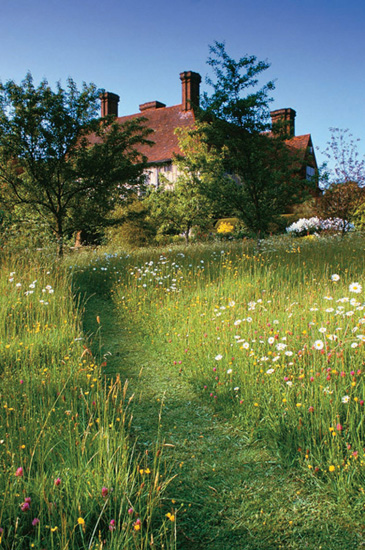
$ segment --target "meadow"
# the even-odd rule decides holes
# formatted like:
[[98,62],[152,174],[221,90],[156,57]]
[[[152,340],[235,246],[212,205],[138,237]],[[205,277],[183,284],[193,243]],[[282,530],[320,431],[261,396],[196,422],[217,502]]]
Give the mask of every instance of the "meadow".
[[365,257],[363,236],[355,234],[340,238],[276,238],[261,242],[223,243],[126,252],[101,250],[71,255],[60,265],[44,258],[30,268],[10,257],[1,266],[2,301],[0,338],[1,368],[1,472],[2,498],[0,522],[3,548],[240,548],[249,550],[289,548],[356,549],[364,545],[365,467],[364,431]]
[[142,456],[136,452],[134,443],[129,440],[129,409],[131,398],[126,398],[127,382],[119,376],[106,380],[103,371],[103,357],[93,356],[81,327],[80,309],[71,290],[71,274],[51,257],[26,257],[21,259],[13,257],[3,258],[1,265],[0,355],[1,359],[0,456],[1,465],[0,548],[11,549],[148,548],[153,540],[169,549],[170,530],[169,520],[158,513],[158,505],[167,483],[158,473],[162,454],[157,441],[154,454]]

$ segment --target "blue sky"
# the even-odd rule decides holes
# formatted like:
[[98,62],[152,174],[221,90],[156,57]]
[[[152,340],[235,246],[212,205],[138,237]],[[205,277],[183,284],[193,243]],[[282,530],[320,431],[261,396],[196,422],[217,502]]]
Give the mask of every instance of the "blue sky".
[[[45,76],[52,86],[59,80],[64,84],[70,75],[79,85],[85,80],[120,95],[119,115],[136,113],[140,103],[156,100],[172,105],[182,102],[179,73],[186,70],[198,71],[203,77],[202,91],[207,88],[204,81],[209,72],[206,62],[213,41],[225,41],[227,53],[236,59],[247,54],[269,61],[272,67],[265,73],[265,81],[276,79],[271,110],[290,106],[296,110],[296,135],[311,133],[315,147],[323,151],[330,136],[329,127],[348,128],[355,138],[359,138],[358,151],[365,155],[365,61],[365,4],[364,0],[233,0],[0,0],[0,80],[4,82],[10,79],[20,82],[29,69],[37,83]],[[325,158],[317,151],[319,164]]]

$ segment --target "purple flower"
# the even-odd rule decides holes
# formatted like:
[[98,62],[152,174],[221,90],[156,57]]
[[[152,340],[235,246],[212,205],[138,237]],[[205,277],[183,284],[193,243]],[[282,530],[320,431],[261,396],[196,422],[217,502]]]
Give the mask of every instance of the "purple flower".
[[32,522],[32,525],[35,526],[39,524],[40,522],[41,521],[37,518],[34,518]]
[[108,494],[108,488],[104,487],[103,486],[101,492],[103,497],[106,498]]
[[54,484],[55,486],[59,486],[61,483],[61,479],[58,477],[59,478],[55,479]]
[[27,512],[30,508],[30,504],[29,502],[25,502],[21,504],[21,509],[23,512]]

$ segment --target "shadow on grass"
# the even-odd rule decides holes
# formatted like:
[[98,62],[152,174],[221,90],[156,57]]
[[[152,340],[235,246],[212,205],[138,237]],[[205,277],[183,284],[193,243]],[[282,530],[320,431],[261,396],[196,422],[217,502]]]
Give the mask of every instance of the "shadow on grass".
[[210,407],[204,405],[181,373],[164,363],[164,358],[156,355],[128,319],[121,319],[112,301],[113,280],[100,275],[84,273],[74,280],[84,303],[83,323],[85,333],[91,337],[94,355],[107,358],[106,376],[113,377],[118,374],[129,381],[129,391],[134,394],[132,433],[142,454],[154,448],[158,432],[163,438],[166,469],[174,478],[167,491],[164,503],[167,512],[174,513],[177,527],[177,549],[248,550],[306,549],[347,550],[362,548],[360,523],[354,528],[351,518],[351,504],[330,489],[303,481],[300,471],[290,471],[283,469],[278,460],[269,453],[263,442],[254,442],[231,422],[216,415]]

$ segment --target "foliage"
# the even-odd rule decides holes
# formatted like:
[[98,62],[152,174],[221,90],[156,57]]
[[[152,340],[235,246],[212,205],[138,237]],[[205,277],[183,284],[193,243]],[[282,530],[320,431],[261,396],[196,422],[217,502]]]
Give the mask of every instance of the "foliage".
[[322,215],[326,217],[338,217],[351,222],[353,218],[353,214],[365,203],[365,187],[360,187],[355,181],[345,181],[340,183],[333,183],[326,189],[318,200],[319,209]]
[[147,203],[135,196],[129,203],[124,206],[115,209],[111,215],[110,226],[107,230],[105,235],[106,245],[113,248],[117,247],[123,249],[132,249],[148,245],[152,243],[156,234],[156,227],[151,221],[149,209],[147,207]]
[[355,228],[361,231],[365,231],[365,201],[363,201],[361,205],[359,207],[352,211],[351,216],[351,218],[355,226]]
[[30,72],[19,86],[12,81],[0,85],[0,185],[1,201],[10,209],[15,205],[25,205],[30,211],[35,213],[46,223],[57,239],[61,255],[65,237],[80,229],[92,231],[103,225],[106,213],[134,186],[141,184],[144,161],[137,153],[135,147],[146,140],[148,130],[141,126],[141,120],[130,121],[122,126],[111,122],[111,118],[96,119],[99,93],[94,84],[83,84],[82,91],[78,90],[73,80],[69,78],[66,90],[58,83],[55,93],[44,79],[38,87],[34,86],[32,77]]
[[299,202],[305,198],[305,182],[300,179],[301,163],[295,151],[288,148],[285,141],[287,136],[282,132],[277,133],[274,137],[266,131],[269,129],[269,94],[274,88],[273,82],[269,82],[254,92],[249,93],[251,88],[257,88],[260,74],[270,66],[267,62],[260,61],[254,56],[244,57],[236,61],[227,54],[224,44],[217,43],[210,48],[211,56],[207,63],[212,67],[216,81],[207,80],[213,87],[213,95],[204,94],[201,114],[201,119],[208,122],[204,129],[205,140],[219,150],[224,151],[224,166],[227,173],[234,175],[226,197],[231,207],[231,212],[240,217],[249,229],[257,233],[269,232],[269,226],[292,204]]
[[225,175],[223,162],[224,152],[219,152],[214,148],[209,148],[207,144],[202,138],[206,124],[197,124],[195,128],[178,128],[176,132],[182,154],[174,158],[174,162],[177,172],[177,178],[173,185],[166,177],[160,176],[161,185],[156,189],[150,192],[147,202],[151,210],[151,216],[158,225],[158,233],[163,234],[175,233],[184,235],[186,242],[189,242],[189,236],[193,227],[203,230],[209,228],[212,218],[219,208],[216,204],[218,196],[224,195],[224,189],[231,184],[231,179]]

